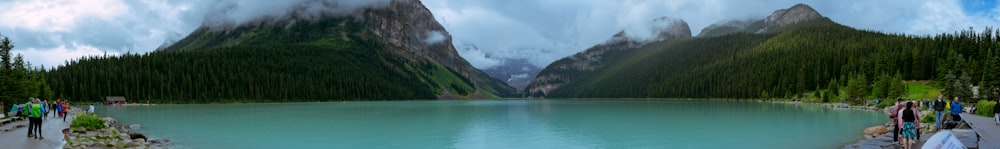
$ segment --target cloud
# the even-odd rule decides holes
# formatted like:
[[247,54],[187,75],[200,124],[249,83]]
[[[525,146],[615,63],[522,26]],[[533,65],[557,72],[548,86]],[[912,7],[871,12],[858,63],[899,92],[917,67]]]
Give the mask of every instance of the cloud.
[[461,55],[475,67],[480,68],[487,68],[496,66],[501,64],[503,61],[500,59],[495,58],[484,52],[483,50],[479,49],[473,45],[466,45],[463,47],[458,47],[458,51],[460,55]]
[[427,35],[427,36],[423,41],[423,43],[429,45],[439,43],[445,41],[445,35],[440,31],[431,31],[426,33]]
[[[36,65],[56,66],[71,58],[91,55],[96,50],[109,53],[142,53],[152,51],[168,43],[172,43],[181,39],[203,24],[206,20],[218,23],[241,23],[254,20],[254,18],[284,16],[294,7],[299,8],[295,12],[306,18],[352,11],[357,8],[369,7],[388,2],[389,0],[282,0],[276,1],[256,0],[48,0],[19,0],[15,1],[0,1],[0,5],[9,8],[0,12],[0,34],[9,37],[17,46],[14,51],[24,53],[26,59]],[[63,52],[59,56],[48,56],[45,54],[54,54]],[[53,60],[58,58],[63,60]]]
[[90,0],[86,1],[74,0],[36,0],[34,1],[12,1],[0,2],[4,6],[10,6],[2,12],[0,12],[0,18],[4,18],[0,25],[18,29],[53,32],[67,32],[74,28],[78,22],[88,19],[93,19],[110,20],[117,16],[129,8],[120,1],[114,0]]
[[68,46],[62,45],[55,48],[42,50],[33,48],[23,50],[15,51],[13,53],[22,55],[26,58],[35,58],[28,61],[35,67],[39,67],[43,66],[49,68],[56,66],[55,64],[63,64],[68,61],[77,59],[88,56],[115,56],[121,54],[113,51],[102,51],[95,47],[74,43]]
[[241,24],[253,21],[262,21],[261,18],[277,18],[291,16],[288,14],[293,14],[305,19],[312,19],[327,15],[343,15],[364,8],[374,7],[387,5],[392,0],[233,0],[229,1],[214,1],[209,4],[211,11],[208,12],[203,23],[207,25],[218,27],[221,25],[226,25]]

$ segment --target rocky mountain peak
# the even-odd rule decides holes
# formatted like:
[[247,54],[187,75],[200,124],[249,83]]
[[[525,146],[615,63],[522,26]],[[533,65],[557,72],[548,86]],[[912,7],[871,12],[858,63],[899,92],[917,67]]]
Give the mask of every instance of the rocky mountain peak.
[[[605,44],[613,44],[627,42],[632,42],[645,43],[669,40],[670,39],[682,37],[692,37],[691,31],[688,25],[684,20],[667,17],[661,17],[652,20],[649,25],[649,29],[638,33],[632,32],[636,34],[645,34],[651,36],[633,35],[624,30],[621,31],[612,36]],[[648,33],[644,31],[649,31]]]
[[683,37],[691,37],[692,35],[691,31],[688,25],[684,20],[665,17],[661,17],[653,20],[653,25],[661,25],[664,27],[659,30],[653,30],[658,32],[655,41],[662,41],[674,38]]
[[770,15],[762,19],[737,20],[725,21],[719,22],[706,27],[699,33],[699,37],[719,36],[737,32],[756,33],[763,33],[780,31],[786,29],[786,26],[800,22],[820,19],[825,18],[811,7],[805,4],[797,4],[789,8],[776,10]]
[[805,4],[797,4],[790,8],[777,10],[775,11],[763,21],[769,25],[776,25],[780,26],[789,24],[804,20],[813,19],[822,17],[816,10],[809,6]]

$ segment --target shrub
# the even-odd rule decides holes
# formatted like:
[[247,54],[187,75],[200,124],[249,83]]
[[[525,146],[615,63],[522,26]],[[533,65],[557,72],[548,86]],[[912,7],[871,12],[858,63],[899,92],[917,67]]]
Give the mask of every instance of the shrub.
[[936,119],[935,120],[935,116],[932,112],[931,114],[928,114],[922,117],[921,122],[922,123],[935,123]]
[[993,113],[992,109],[995,104],[997,104],[998,103],[994,100],[981,100],[978,102],[977,109],[974,114],[989,117],[993,117]]
[[881,100],[879,104],[876,105],[877,108],[882,108],[889,107],[895,105],[896,99],[883,99],[885,100]]
[[74,128],[79,127],[83,127],[89,130],[93,130],[106,128],[107,126],[101,121],[99,117],[93,114],[81,114],[83,115],[79,115],[72,121],[70,126]]

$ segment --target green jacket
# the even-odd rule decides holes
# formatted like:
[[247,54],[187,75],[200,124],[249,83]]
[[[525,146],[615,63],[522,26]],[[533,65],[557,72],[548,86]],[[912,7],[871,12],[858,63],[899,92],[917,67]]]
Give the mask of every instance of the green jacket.
[[30,114],[29,117],[32,117],[37,118],[41,117],[42,109],[41,105],[39,104],[31,104],[29,108],[28,106],[26,109],[27,111],[25,112]]

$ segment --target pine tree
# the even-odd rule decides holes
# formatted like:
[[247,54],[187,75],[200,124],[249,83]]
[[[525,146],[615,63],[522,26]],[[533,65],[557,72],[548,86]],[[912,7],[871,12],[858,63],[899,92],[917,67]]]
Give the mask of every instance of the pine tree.
[[846,89],[847,91],[847,96],[857,102],[867,96],[870,95],[869,92],[870,91],[868,82],[865,76],[860,74],[855,77],[851,78]]

